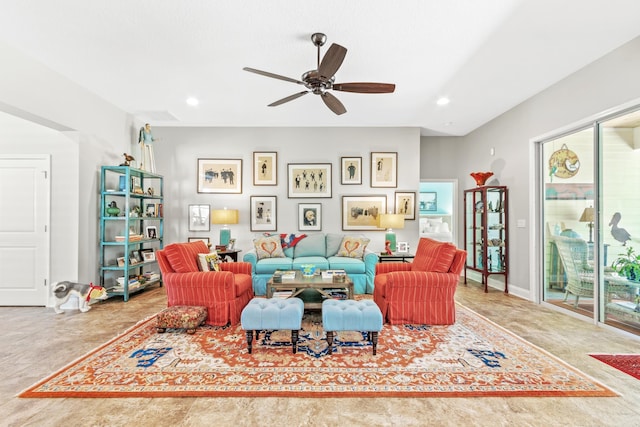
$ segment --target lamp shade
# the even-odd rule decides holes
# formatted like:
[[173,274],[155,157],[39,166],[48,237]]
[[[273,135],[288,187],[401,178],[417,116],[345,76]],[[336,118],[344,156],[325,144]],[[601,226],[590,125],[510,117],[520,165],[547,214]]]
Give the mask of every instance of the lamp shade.
[[378,221],[378,228],[392,229],[394,228],[399,229],[404,228],[404,214],[380,214]]
[[212,211],[211,220],[212,224],[221,224],[225,225],[230,224],[238,224],[239,216],[238,210],[234,209],[218,209]]
[[589,207],[585,208],[579,220],[579,222],[594,222],[594,218],[595,210],[593,207]]

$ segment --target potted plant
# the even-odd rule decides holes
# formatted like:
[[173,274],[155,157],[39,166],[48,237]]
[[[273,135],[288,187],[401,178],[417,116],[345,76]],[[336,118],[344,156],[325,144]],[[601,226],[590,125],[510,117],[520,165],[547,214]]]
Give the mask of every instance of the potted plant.
[[640,282],[640,255],[636,255],[634,247],[628,247],[625,254],[619,254],[619,258],[615,260],[612,266],[619,275],[623,276],[632,281]]

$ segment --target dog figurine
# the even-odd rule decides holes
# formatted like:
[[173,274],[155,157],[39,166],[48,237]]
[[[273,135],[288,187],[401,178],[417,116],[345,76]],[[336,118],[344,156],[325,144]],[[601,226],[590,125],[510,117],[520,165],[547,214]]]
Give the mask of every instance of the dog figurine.
[[79,299],[79,308],[81,312],[86,312],[91,309],[88,302],[92,299],[97,300],[105,300],[108,296],[105,288],[101,286],[97,286],[92,283],[88,284],[83,284],[65,281],[55,283],[52,287],[55,301],[54,311],[59,314],[65,312],[59,307],[67,302],[71,295],[76,295]]

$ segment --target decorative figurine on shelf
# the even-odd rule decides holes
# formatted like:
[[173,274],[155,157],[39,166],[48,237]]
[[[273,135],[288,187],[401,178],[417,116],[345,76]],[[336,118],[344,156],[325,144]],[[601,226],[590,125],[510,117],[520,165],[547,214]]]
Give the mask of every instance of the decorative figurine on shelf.
[[119,215],[120,211],[115,200],[110,202],[106,210],[106,214],[111,217],[116,217]]
[[149,123],[145,123],[144,127],[140,128],[139,134],[139,138],[138,142],[140,145],[140,150],[141,158],[140,169],[155,173],[155,162],[154,155],[153,142],[156,141],[151,132],[151,128]]
[[386,240],[385,243],[385,251],[387,255],[392,255],[391,245],[391,241],[390,240]]
[[71,295],[76,295],[79,300],[79,308],[81,312],[86,312],[90,310],[89,301],[92,300],[103,300],[108,297],[106,289],[101,286],[97,286],[90,283],[89,285],[65,281],[53,283],[52,288],[53,295],[55,299],[54,311],[59,314],[65,312],[59,307],[67,302]]
[[153,196],[154,194],[154,189],[151,187],[150,186],[147,190],[147,194]]
[[130,166],[130,162],[135,161],[135,158],[132,156],[126,153],[123,153],[124,158],[124,162],[119,165],[122,166]]

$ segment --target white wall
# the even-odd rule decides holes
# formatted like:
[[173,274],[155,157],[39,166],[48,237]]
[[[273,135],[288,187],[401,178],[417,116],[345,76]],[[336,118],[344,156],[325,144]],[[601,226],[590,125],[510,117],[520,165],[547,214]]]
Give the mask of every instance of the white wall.
[[[500,184],[509,186],[510,262],[509,288],[511,292],[526,298],[535,299],[537,288],[530,283],[536,242],[534,207],[536,203],[533,184],[535,177],[532,140],[539,136],[574,124],[588,122],[588,118],[640,98],[640,38],[637,38],[505,113],[466,136],[453,138],[441,137],[422,137],[421,142],[421,179],[444,178],[451,171],[460,179],[461,187],[459,197],[462,210],[462,190],[476,186],[469,172],[492,170]],[[516,220],[525,220],[525,228],[515,228]],[[495,156],[490,155],[490,147],[495,147]]]
[[50,154],[52,158],[51,180],[52,184],[51,265],[51,281],[72,279],[86,282],[98,280],[97,258],[98,250],[98,214],[97,179],[101,164],[119,164],[122,160],[122,153],[130,151],[132,142],[138,138],[130,116],[76,84],[0,42],[0,113],[9,113],[3,121],[16,117],[28,120],[28,126],[1,126],[4,137],[0,142],[0,154]]
[[[389,209],[394,208],[395,191],[419,191],[419,163],[420,137],[418,128],[154,128],[154,137],[159,139],[155,144],[157,172],[165,176],[165,244],[177,241],[186,241],[187,237],[209,237],[214,245],[219,239],[219,226],[212,225],[209,233],[188,231],[187,210],[189,204],[210,204],[213,209],[227,208],[240,210],[240,224],[231,227],[232,237],[237,238],[237,246],[245,251],[252,247],[251,240],[257,232],[250,232],[249,212],[251,195],[277,196],[277,231],[283,233],[299,233],[297,226],[298,203],[322,203],[322,232],[342,232],[341,195],[386,195]],[[197,162],[198,158],[243,159],[242,194],[197,194]],[[332,163],[332,198],[287,198],[287,163]],[[398,188],[370,188],[370,155],[371,151],[392,151],[398,153]],[[252,163],[253,151],[276,151],[278,155],[278,167],[277,186],[253,186]],[[363,161],[363,185],[341,186],[340,181],[340,159],[344,156],[360,156]],[[398,241],[406,241],[414,248],[418,238],[418,221],[405,221],[405,229],[396,230]],[[364,233],[371,239],[370,248],[380,252],[384,247],[384,233],[380,231]]]

